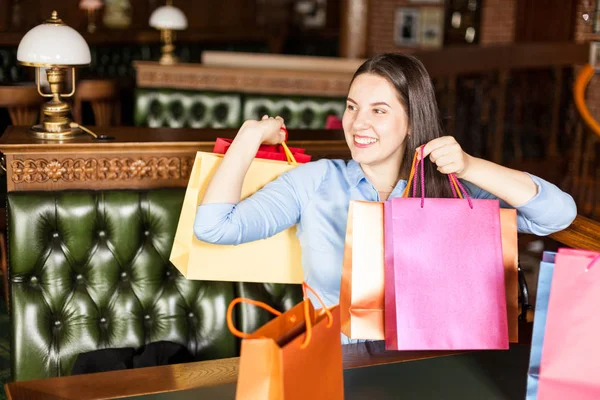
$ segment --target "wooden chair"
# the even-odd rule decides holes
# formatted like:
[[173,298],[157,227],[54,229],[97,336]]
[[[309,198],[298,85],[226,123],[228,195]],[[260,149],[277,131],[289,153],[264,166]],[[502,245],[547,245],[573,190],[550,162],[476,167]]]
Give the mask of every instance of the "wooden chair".
[[105,79],[91,79],[87,80],[82,80],[77,83],[76,91],[74,95],[73,104],[73,119],[78,123],[82,124],[82,104],[87,101],[91,104],[96,126],[103,126],[120,125],[121,120],[119,94],[119,85],[117,80]]
[[18,85],[13,86],[0,86],[0,108],[7,108],[13,125],[34,125],[38,120],[40,113],[40,107],[47,99],[43,98],[38,92],[34,85]]
[[[33,125],[38,122],[42,105],[47,99],[43,98],[38,92],[36,86],[32,85],[16,85],[12,86],[0,86],[0,108],[5,108],[8,110],[12,125],[23,125],[28,126]],[[4,207],[0,207],[0,255],[2,259],[0,262],[0,275],[2,275],[2,287],[6,301],[7,307],[9,306],[8,289],[9,285],[6,258],[6,249],[4,240],[4,234],[6,227],[5,217],[6,213]]]

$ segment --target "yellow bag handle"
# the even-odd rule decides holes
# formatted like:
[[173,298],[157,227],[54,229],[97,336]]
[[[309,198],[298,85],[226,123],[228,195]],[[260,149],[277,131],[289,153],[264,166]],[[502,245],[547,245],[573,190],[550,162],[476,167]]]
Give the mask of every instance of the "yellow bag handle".
[[282,142],[281,144],[285,152],[288,163],[290,163],[294,165],[298,165],[297,161],[288,147],[285,142]]
[[286,138],[281,144],[283,148],[286,155],[286,158],[288,162],[294,165],[298,165],[297,161],[288,147],[286,143],[289,133],[286,127],[282,126],[281,130],[285,132]]

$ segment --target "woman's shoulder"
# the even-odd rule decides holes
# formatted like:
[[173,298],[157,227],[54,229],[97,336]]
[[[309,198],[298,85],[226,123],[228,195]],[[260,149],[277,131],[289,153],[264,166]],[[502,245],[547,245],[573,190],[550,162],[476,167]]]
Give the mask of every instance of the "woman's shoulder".
[[339,159],[329,159],[323,158],[321,159],[302,164],[292,170],[297,172],[299,174],[303,174],[318,175],[325,176],[329,174],[338,172],[343,173],[346,168],[346,161]]
[[302,164],[286,173],[293,181],[300,181],[305,182],[309,181],[313,182],[318,186],[324,182],[332,179],[334,180],[345,177],[346,173],[346,161],[339,159],[326,159],[321,159]]

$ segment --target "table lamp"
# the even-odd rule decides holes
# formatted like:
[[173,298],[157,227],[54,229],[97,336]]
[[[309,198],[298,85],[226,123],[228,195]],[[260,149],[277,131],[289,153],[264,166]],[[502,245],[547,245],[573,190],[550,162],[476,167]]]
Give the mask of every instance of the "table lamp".
[[[22,65],[36,68],[36,81],[39,94],[44,97],[53,98],[42,106],[43,115],[41,123],[30,128],[31,132],[39,138],[51,140],[61,140],[70,139],[82,132],[72,125],[70,105],[62,100],[63,97],[71,97],[75,92],[75,67],[89,66],[91,59],[90,50],[86,42],[78,32],[66,25],[58,16],[57,12],[53,11],[50,19],[28,31],[20,41],[17,52],[17,60]],[[43,93],[40,86],[40,68],[45,68],[51,93]],[[72,72],[72,89],[70,93],[63,94],[66,78],[66,74],[69,67]]]
[[161,40],[164,44],[162,48],[162,55],[159,61],[160,64],[169,65],[176,64],[178,60],[174,53],[175,47],[173,43],[175,38],[175,33],[172,31],[187,29],[187,18],[181,10],[173,6],[171,1],[168,0],[165,6],[158,7],[151,15],[149,22],[150,26],[161,31]]
[[86,11],[88,16],[88,32],[93,33],[96,31],[95,16],[95,12],[102,7],[103,3],[102,0],[80,0],[79,8]]

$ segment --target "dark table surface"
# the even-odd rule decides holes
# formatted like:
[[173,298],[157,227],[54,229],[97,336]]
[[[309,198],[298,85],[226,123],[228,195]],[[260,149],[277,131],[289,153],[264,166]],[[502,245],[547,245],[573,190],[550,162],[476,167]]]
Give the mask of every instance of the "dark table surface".
[[[456,399],[467,400],[524,399],[526,386],[529,352],[529,346],[514,346],[508,351],[490,351],[469,353],[447,357],[350,369],[344,370],[345,399],[400,399],[404,400],[419,399]],[[236,386],[232,383],[223,385],[206,387],[176,392],[133,397],[127,399],[160,400],[234,399]]]

